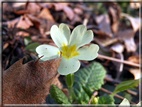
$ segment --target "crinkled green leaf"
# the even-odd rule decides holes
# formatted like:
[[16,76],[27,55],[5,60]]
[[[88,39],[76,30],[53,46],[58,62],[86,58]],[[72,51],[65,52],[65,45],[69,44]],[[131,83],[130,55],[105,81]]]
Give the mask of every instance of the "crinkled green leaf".
[[89,67],[81,69],[76,72],[74,76],[74,84],[73,88],[75,96],[74,99],[79,103],[84,102],[88,103],[91,96],[95,90],[99,90],[104,83],[104,79],[106,72],[106,71],[103,66],[99,63],[97,62],[93,62]]
[[40,45],[39,43],[35,42],[36,43],[32,43],[26,46],[25,49],[30,51],[33,52],[37,52],[35,51],[36,47]]
[[108,95],[103,95],[105,96],[96,97],[92,96],[91,104],[93,104],[100,105],[100,104],[104,106],[107,104],[110,104],[111,106],[112,107],[114,106],[115,107],[115,105],[114,101],[115,101],[113,97],[114,96]]
[[98,102],[98,104],[114,104],[114,98],[110,95],[103,95],[105,96],[100,96]]
[[53,99],[55,99],[56,103],[61,104],[71,104],[66,96],[56,85],[52,85],[51,89],[50,90],[50,94]]
[[114,95],[119,92],[122,91],[133,88],[138,86],[139,82],[139,79],[135,80],[129,80],[121,83],[117,85],[113,93],[111,94]]

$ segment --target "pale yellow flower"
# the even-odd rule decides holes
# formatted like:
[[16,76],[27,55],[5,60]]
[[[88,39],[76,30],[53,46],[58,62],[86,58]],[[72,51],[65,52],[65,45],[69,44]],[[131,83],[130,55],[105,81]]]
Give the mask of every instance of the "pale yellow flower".
[[[79,60],[85,60],[89,61],[95,59],[98,55],[99,46],[95,44],[91,44],[90,46],[86,46],[82,47],[82,46],[91,42],[93,38],[93,32],[90,30],[87,31],[87,30],[86,26],[82,25],[79,25],[73,29],[72,33],[71,33],[69,28],[66,24],[63,24],[63,23],[59,25],[59,29],[56,24],[52,26],[50,31],[51,37],[55,43],[58,47],[57,49],[56,47],[44,44],[39,46],[36,48],[36,52],[37,52],[39,57],[44,56],[40,59],[44,61],[52,59],[59,58],[62,53],[62,59],[60,65],[58,69],[58,73],[62,75],[68,75],[68,74],[76,72],[80,67],[80,63]],[[83,48],[80,48],[81,47]]]

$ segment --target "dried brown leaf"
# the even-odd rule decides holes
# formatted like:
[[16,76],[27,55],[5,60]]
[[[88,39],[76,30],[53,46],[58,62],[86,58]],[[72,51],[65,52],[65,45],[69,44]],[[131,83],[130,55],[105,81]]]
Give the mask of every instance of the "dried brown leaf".
[[115,52],[120,53],[122,53],[124,49],[124,45],[123,45],[119,43],[116,44],[112,46],[111,47],[110,49]]
[[37,15],[40,11],[41,7],[38,5],[36,4],[38,3],[32,3],[30,2],[26,4],[26,8],[28,9],[26,9],[30,14]]
[[18,15],[21,15],[29,13],[29,11],[27,10],[17,10],[19,11],[13,10],[14,13]]
[[23,37],[28,36],[30,35],[30,34],[26,32],[22,31],[19,31],[15,34],[18,36],[25,36]]
[[46,19],[50,21],[55,23],[55,21],[49,10],[46,8],[44,8],[37,17],[39,18]]
[[139,56],[130,56],[128,59],[128,61],[139,64],[140,63],[139,60]]
[[142,0],[141,2],[141,0],[137,0],[137,3],[136,0],[130,0],[130,7],[133,8],[137,9],[141,7]]
[[69,7],[68,4],[64,3],[56,3],[52,4],[54,5],[56,11],[60,11],[63,10],[69,19],[72,20],[74,17],[74,13],[72,9],[72,8]]
[[25,6],[26,2],[21,2],[23,3],[13,3],[12,7],[13,6],[15,8],[21,7]]
[[63,10],[66,14],[69,19],[72,20],[74,17],[75,16],[73,11],[70,7],[66,6],[63,6]]
[[76,14],[81,15],[83,14],[83,12],[79,7],[78,9],[77,7],[73,9]]
[[103,46],[104,47],[105,47],[114,43],[118,42],[118,38],[107,38],[103,39],[105,38],[100,38],[94,37],[94,41],[99,44]]
[[56,11],[61,11],[63,9],[63,5],[59,3],[53,3],[52,5],[54,6]]
[[81,23],[82,21],[81,17],[80,17],[76,14],[71,22],[71,25],[73,25],[78,22]]
[[112,37],[113,35],[111,29],[109,16],[106,14],[102,14],[104,15],[97,16],[95,19],[99,27],[100,31],[98,31],[104,34],[104,35],[108,37]]
[[134,43],[134,38],[131,38],[124,40],[125,45],[127,50],[127,52],[135,52],[137,48],[135,42]]
[[33,26],[34,25],[31,20],[27,17],[26,16],[26,15],[22,16],[21,15],[19,22],[18,22],[16,27],[19,28],[27,29],[31,27],[29,26]]
[[120,40],[124,41],[124,42],[127,52],[135,52],[137,48],[135,43],[134,40],[134,36],[135,34],[133,30],[131,29],[126,29],[128,30],[123,30],[118,32],[117,35]]
[[36,4],[42,8],[48,8],[46,7],[51,8],[52,7],[51,3],[45,2],[43,3],[38,3]]
[[26,7],[26,1],[22,3],[13,3],[12,7],[13,5],[13,12],[16,14],[21,15],[29,13],[28,9],[27,11],[26,9],[25,5]]
[[112,5],[110,5],[108,11],[109,15],[111,22],[110,20],[111,24],[111,28],[114,33],[116,33],[118,30],[119,24],[119,20],[121,16],[121,11],[119,5],[116,3],[112,3]]
[[39,28],[41,24],[40,20],[41,21],[39,18],[38,18],[30,14],[26,14],[26,18],[27,16],[32,22],[35,26],[37,28]]
[[61,58],[60,58],[57,60],[55,59],[43,62],[39,62],[39,60],[35,61],[37,62],[31,61],[25,64],[22,64],[23,60],[24,59],[22,59],[18,61],[5,71],[3,73],[3,104],[40,104],[45,102],[45,98],[49,92],[49,89],[51,84],[54,79],[55,75],[57,74],[57,70],[60,64]]
[[[24,14],[29,14],[36,15],[40,12],[41,6],[40,6],[36,3],[26,2],[28,3],[24,2],[26,3],[14,3],[13,5],[14,9],[14,13],[17,14],[21,15]],[[22,9],[21,10],[21,8],[22,8]]]
[[139,30],[141,26],[140,21],[141,19],[138,17],[135,18],[130,16],[127,14],[122,13],[121,15],[124,17],[125,17],[130,21],[134,32],[135,32]]
[[128,70],[133,74],[135,80],[138,79],[142,78],[141,77],[141,73],[140,69],[136,68],[132,68]]
[[19,22],[20,18],[20,17],[16,18],[16,19],[9,21],[1,23],[4,25],[8,25],[8,28],[14,28],[17,23]]
[[119,20],[121,16],[121,11],[120,6],[116,3],[118,2],[116,2],[109,0],[111,2],[106,3],[102,3],[104,4],[104,6],[108,7],[108,12],[110,20],[112,32],[113,31],[115,34],[118,30],[119,24]]

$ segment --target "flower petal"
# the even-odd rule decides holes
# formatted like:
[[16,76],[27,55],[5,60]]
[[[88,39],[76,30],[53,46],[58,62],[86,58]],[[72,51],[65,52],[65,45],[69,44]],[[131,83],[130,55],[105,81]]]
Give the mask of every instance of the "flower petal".
[[80,41],[81,43],[82,37],[85,33],[87,29],[85,25],[78,25],[78,26],[74,28],[70,37],[69,45],[72,46],[78,44]]
[[44,56],[41,58],[40,59],[44,61],[56,58],[60,57],[60,53],[59,49],[53,46],[49,45],[41,45],[36,48],[36,52],[37,52],[39,57]]
[[51,37],[57,46],[60,48],[63,46],[63,43],[67,45],[68,45],[70,36],[70,31],[69,27],[65,24],[63,24],[63,23],[59,25],[59,29],[56,24],[55,26],[54,24],[51,28],[50,33],[51,33]]
[[70,41],[70,46],[77,44],[76,45],[77,49],[82,46],[91,42],[93,38],[93,32],[90,30],[86,31],[87,29],[85,25],[80,25],[76,27],[73,31],[70,38],[71,38]]
[[81,55],[76,56],[77,59],[82,60],[87,60],[87,61],[95,59],[98,55],[99,46],[95,44],[91,44],[90,46],[86,46],[82,48],[80,48],[77,52]]
[[86,44],[90,43],[93,39],[93,32],[91,30],[87,30],[89,31],[86,31],[84,35],[83,34],[82,39],[79,43],[78,41],[77,48],[78,48]]
[[68,74],[76,72],[79,68],[80,66],[80,62],[75,58],[73,58],[67,59],[63,57],[62,58],[60,65],[58,69],[58,73],[62,75],[68,75]]

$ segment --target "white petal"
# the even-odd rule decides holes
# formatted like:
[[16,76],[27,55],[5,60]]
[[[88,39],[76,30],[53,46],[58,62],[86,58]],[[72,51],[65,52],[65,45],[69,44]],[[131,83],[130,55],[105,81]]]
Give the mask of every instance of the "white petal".
[[44,61],[56,58],[60,57],[59,51],[60,53],[59,49],[53,46],[49,45],[41,45],[36,48],[36,52],[37,52],[39,57],[44,56],[40,59]]
[[129,102],[125,97],[121,103],[120,103],[119,107],[124,107],[122,106],[129,107],[130,107],[130,103]]
[[63,23],[59,25],[59,29],[57,26],[58,25],[54,25],[52,26],[50,31],[51,37],[57,46],[60,48],[63,46],[63,43],[67,45],[68,45],[70,36],[70,31],[69,27],[65,24],[64,25]]
[[70,44],[70,46],[74,45],[75,43],[77,48],[78,48],[82,46],[91,42],[93,38],[93,32],[90,30],[87,31],[87,29],[85,25],[80,25],[75,28],[74,29],[71,35]]
[[91,30],[87,30],[89,31],[86,31],[84,35],[82,35],[82,37],[81,41],[77,43],[77,48],[78,48],[86,44],[90,43],[93,39],[93,32]]
[[69,42],[70,34],[71,32],[69,28],[66,24],[62,23],[59,25],[59,28],[62,33],[65,37],[67,41],[68,42]]
[[85,33],[87,29],[85,25],[79,25],[73,29],[70,39],[69,44],[71,46],[76,44],[80,42],[81,42],[82,38],[82,37]]
[[79,68],[80,66],[80,62],[75,58],[73,58],[67,59],[63,57],[62,58],[60,65],[58,69],[58,73],[62,75],[68,75],[68,74],[76,72]]
[[86,46],[82,48],[80,48],[77,52],[81,55],[76,56],[77,59],[82,60],[87,60],[87,61],[95,59],[98,55],[99,46],[95,44],[91,44],[90,46]]

